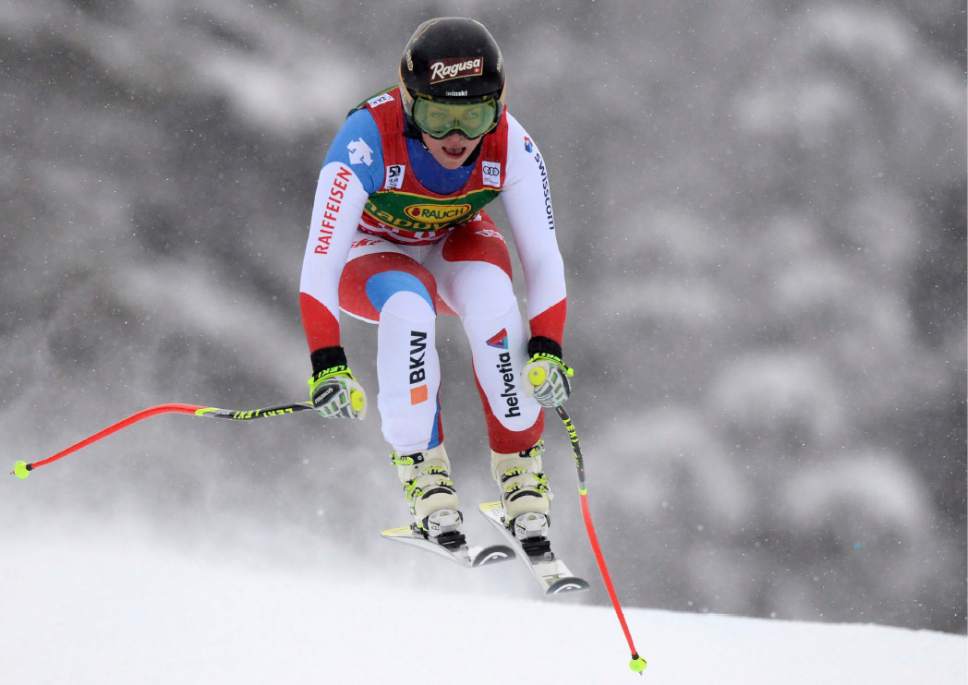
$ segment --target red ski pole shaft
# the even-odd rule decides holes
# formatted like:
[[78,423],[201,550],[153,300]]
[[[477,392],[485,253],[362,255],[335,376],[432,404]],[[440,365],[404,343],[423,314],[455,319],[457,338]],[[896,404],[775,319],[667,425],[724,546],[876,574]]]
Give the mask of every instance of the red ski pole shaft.
[[620,602],[610,575],[605,558],[600,546],[593,522],[588,501],[588,494],[585,479],[584,463],[578,434],[573,422],[563,407],[559,406],[555,408],[566,429],[572,446],[578,471],[580,503],[587,534],[604,584],[631,653],[630,669],[642,675],[648,663],[638,654]]
[[31,471],[47,465],[82,449],[112,434],[141,421],[160,414],[171,413],[187,414],[200,417],[223,418],[234,420],[249,420],[290,414],[295,412],[314,408],[308,401],[279,406],[252,410],[228,410],[197,405],[174,403],[159,405],[147,408],[109,426],[46,458],[32,462],[18,461],[11,473],[21,479],[25,479]]

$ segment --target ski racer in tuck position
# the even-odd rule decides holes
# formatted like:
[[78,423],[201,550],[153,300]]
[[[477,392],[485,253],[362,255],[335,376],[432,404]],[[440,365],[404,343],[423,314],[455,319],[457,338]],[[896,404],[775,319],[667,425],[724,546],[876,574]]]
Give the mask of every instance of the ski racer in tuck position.
[[[354,377],[340,342],[339,310],[377,325],[378,406],[384,435],[409,505],[413,530],[441,544],[462,539],[460,506],[445,448],[439,399],[440,369],[435,337],[435,320],[440,313],[459,316],[472,351],[474,372],[485,416],[491,454],[491,473],[500,488],[506,523],[520,541],[547,543],[550,487],[542,469],[543,407],[557,407],[569,397],[571,369],[561,360],[566,308],[564,269],[557,242],[546,166],[536,144],[505,106],[505,65],[498,45],[483,24],[467,18],[437,18],[420,25],[407,44],[399,66],[400,84],[375,95],[353,109],[331,144],[319,176],[300,284],[300,306],[314,371],[309,381],[312,403],[323,417],[363,418],[367,405],[366,392]],[[530,337],[525,331],[512,285],[510,255],[503,237],[482,208],[501,196],[525,276]]]

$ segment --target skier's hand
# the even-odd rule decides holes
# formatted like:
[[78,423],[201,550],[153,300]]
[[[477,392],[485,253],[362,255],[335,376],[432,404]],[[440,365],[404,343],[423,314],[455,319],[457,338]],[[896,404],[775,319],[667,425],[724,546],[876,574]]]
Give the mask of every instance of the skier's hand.
[[562,405],[569,397],[571,393],[571,385],[569,380],[574,374],[573,369],[565,364],[559,356],[549,353],[542,352],[533,354],[524,368],[524,373],[529,382],[525,387],[538,403],[544,407],[553,408]]
[[365,392],[362,386],[357,382],[348,366],[343,363],[323,370],[311,377],[308,382],[310,389],[310,400],[321,416],[325,418],[344,418],[363,419],[366,413],[367,403]]

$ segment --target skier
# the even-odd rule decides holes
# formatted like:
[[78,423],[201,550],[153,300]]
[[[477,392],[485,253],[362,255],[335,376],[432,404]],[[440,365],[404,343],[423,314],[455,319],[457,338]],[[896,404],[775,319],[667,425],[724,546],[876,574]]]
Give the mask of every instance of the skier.
[[[547,168],[535,142],[505,107],[505,67],[500,49],[487,29],[472,18],[434,18],[420,25],[407,44],[399,66],[399,84],[374,95],[351,111],[329,148],[318,181],[300,285],[300,307],[311,356],[310,397],[321,416],[363,419],[367,406],[366,393],[352,373],[340,343],[339,310],[377,325],[378,406],[385,438],[409,505],[413,530],[446,546],[462,544],[460,505],[445,448],[439,398],[440,371],[434,324],[439,313],[459,315],[471,348],[475,375],[487,425],[493,477],[500,488],[505,522],[519,540],[547,545],[550,490],[542,468],[543,407],[557,407],[569,397],[571,369],[562,361],[562,338],[566,315],[564,268],[557,244]],[[506,242],[482,207],[501,195],[526,279],[530,335],[527,339],[511,281],[511,264]]]

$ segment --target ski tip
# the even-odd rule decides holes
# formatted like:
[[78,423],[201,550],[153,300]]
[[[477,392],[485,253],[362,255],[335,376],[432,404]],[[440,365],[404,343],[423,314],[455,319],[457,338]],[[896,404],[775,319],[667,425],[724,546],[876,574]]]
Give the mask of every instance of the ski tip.
[[13,469],[10,473],[15,476],[19,479],[24,480],[29,476],[30,468],[25,461],[16,461]]
[[545,593],[547,595],[552,595],[583,591],[589,588],[588,582],[581,578],[577,577],[564,577],[557,580],[548,587]]
[[472,566],[477,567],[501,562],[514,559],[516,555],[513,549],[504,545],[492,545],[477,552],[472,561]]
[[647,661],[636,654],[633,654],[633,657],[629,664],[629,666],[632,671],[641,675],[645,670],[647,666]]
[[381,535],[384,537],[409,537],[412,533],[410,526],[404,526],[400,527],[392,528],[381,531]]

